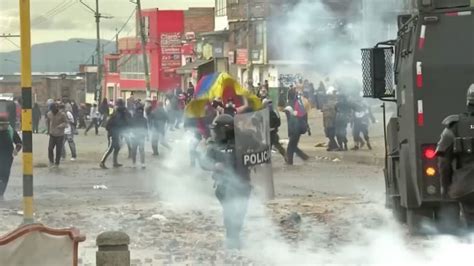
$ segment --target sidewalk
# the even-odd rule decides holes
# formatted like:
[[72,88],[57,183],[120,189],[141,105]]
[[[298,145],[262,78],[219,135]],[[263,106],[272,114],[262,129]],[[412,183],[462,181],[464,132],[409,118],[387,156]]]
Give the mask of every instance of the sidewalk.
[[[335,152],[330,152],[326,151],[327,139],[324,134],[324,130],[322,120],[322,114],[319,110],[313,109],[309,115],[309,122],[312,134],[311,136],[306,135],[302,136],[300,143],[300,148],[314,158],[319,160],[344,161],[355,163],[367,164],[380,166],[384,166],[384,143],[382,122],[383,120],[381,113],[376,113],[374,114],[378,122],[371,125],[369,131],[373,148],[373,150],[368,150],[367,147],[357,151]],[[280,137],[282,142],[287,143],[287,123],[285,113],[280,113],[282,124],[279,131]],[[349,148],[353,147],[353,141],[351,129],[348,129]]]

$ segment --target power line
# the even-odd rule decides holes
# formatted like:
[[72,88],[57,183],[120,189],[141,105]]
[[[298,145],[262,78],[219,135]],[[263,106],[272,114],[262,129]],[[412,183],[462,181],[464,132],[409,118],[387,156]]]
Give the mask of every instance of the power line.
[[75,0],[66,0],[62,2],[59,5],[52,9],[48,11],[44,14],[32,20],[32,24],[35,24],[35,26],[42,24],[46,22],[57,15],[65,11],[71,7],[76,4]]
[[8,38],[5,38],[3,39],[9,42],[13,45],[18,48],[20,48],[20,46]]
[[136,12],[135,8],[131,13],[129,17],[128,17],[126,21],[116,33],[112,38],[111,37],[109,43],[108,43],[103,47],[106,47],[112,43],[118,34],[119,34],[123,31],[130,21],[132,17],[133,17]]

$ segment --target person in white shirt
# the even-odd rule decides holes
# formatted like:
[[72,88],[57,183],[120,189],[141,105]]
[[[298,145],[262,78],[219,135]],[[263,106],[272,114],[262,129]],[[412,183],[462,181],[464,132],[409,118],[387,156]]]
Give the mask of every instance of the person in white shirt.
[[98,130],[100,125],[100,121],[101,115],[98,110],[97,104],[94,103],[92,107],[91,106],[90,114],[91,122],[85,131],[85,135],[87,135],[87,133],[94,125],[95,129],[95,134],[98,135]]
[[77,158],[76,145],[74,141],[74,133],[73,126],[75,121],[72,113],[72,109],[70,105],[67,108],[63,105],[61,105],[61,111],[65,113],[67,118],[67,124],[64,130],[64,136],[65,134],[62,154],[62,158],[66,158],[66,146],[65,144],[67,140],[69,147],[71,151],[71,161],[75,161]]

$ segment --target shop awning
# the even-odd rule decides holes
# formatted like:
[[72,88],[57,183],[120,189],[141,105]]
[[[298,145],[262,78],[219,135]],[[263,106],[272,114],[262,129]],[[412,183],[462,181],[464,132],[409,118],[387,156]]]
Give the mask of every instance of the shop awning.
[[176,69],[176,73],[182,75],[188,74],[192,74],[192,71],[205,64],[212,62],[214,60],[196,60],[196,61],[189,63],[181,67]]

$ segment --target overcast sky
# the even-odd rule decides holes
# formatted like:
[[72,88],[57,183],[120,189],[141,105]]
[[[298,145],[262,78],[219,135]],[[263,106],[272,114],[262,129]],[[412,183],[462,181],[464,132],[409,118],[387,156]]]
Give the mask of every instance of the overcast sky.
[[[73,38],[95,38],[96,34],[95,27],[95,20],[92,13],[77,0],[31,0],[32,44],[52,41],[65,40]],[[113,19],[103,19],[101,25],[101,38],[106,39],[111,39],[115,34],[115,29],[121,27],[130,15],[135,7],[129,0],[100,0],[100,12],[104,15],[113,16]],[[19,34],[19,25],[18,0],[0,0],[0,34]],[[184,9],[190,7],[205,7],[214,6],[214,0],[142,0],[142,8],[179,9]],[[0,52],[19,50],[16,46],[3,38],[0,38]],[[134,24],[133,18],[123,32],[122,36],[133,34]],[[95,0],[82,0],[92,7],[95,7]],[[15,44],[19,45],[19,39],[11,39]]]

